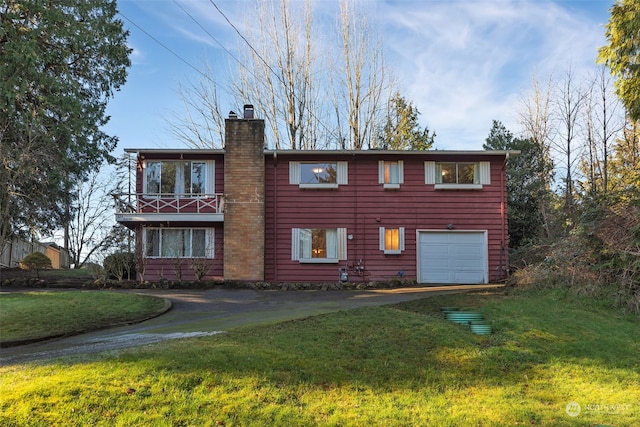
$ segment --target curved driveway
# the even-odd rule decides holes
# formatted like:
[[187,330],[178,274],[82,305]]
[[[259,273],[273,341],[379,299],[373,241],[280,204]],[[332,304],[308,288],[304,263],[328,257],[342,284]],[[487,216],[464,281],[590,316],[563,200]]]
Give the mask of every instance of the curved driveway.
[[360,307],[390,304],[442,294],[489,288],[498,285],[484,285],[462,286],[447,286],[382,290],[344,291],[260,291],[243,289],[177,290],[138,290],[122,291],[156,296],[168,299],[172,304],[172,309],[159,317],[142,322],[74,336],[0,350],[0,365],[10,365],[24,362],[113,350],[148,344],[165,340],[222,333],[239,326],[270,323]]

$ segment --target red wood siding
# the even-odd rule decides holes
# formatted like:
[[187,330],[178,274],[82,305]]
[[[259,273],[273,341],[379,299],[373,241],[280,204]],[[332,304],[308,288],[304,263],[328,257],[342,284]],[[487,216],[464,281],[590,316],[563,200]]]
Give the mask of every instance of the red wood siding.
[[[507,264],[506,254],[507,230],[503,163],[505,155],[464,155],[431,153],[382,154],[290,153],[278,152],[276,158],[271,153],[265,155],[265,280],[272,282],[321,282],[338,280],[338,269],[362,260],[365,270],[364,280],[383,280],[396,277],[401,270],[405,279],[415,279],[417,275],[417,230],[447,230],[447,224],[453,224],[456,230],[486,230],[488,241],[489,280],[498,280]],[[345,228],[352,239],[347,241],[347,260],[336,264],[301,263],[291,260],[291,228]],[[425,184],[425,161],[446,162],[469,162],[490,161],[491,184],[483,186],[482,190],[435,190],[433,185]],[[298,185],[289,184],[289,161],[337,162],[348,161],[348,183],[335,189],[300,189]],[[162,277],[175,281],[181,269],[183,281],[195,279],[192,264],[189,260],[176,261],[169,259],[147,259],[145,279],[152,280]],[[178,223],[164,224],[149,222],[139,227],[215,227],[215,258],[211,261],[207,278],[218,278],[224,276],[224,223]],[[378,182],[378,160],[392,161],[403,160],[404,182],[398,190],[386,190]],[[405,227],[405,250],[400,254],[385,254],[379,250],[379,227],[394,228]],[[192,154],[187,150],[182,154],[185,160],[215,160],[215,193],[224,193],[224,160],[222,154]],[[142,153],[146,160],[172,160],[180,158],[180,154]],[[136,192],[143,192],[143,172],[139,162]],[[361,280],[352,270],[350,280]],[[248,238],[246,244],[253,244]]]
[[[152,281],[163,279],[174,281],[178,280],[189,281],[196,281],[195,269],[204,264],[205,274],[202,280],[220,280],[223,276],[224,266],[223,259],[224,237],[224,230],[221,224],[218,223],[210,227],[214,229],[214,259],[199,259],[181,258],[177,259],[161,258],[141,258],[140,255],[143,248],[141,227],[137,229],[138,261],[142,267],[137,269],[139,279],[142,273],[143,280]],[[177,224],[176,227],[185,227],[195,226],[191,225]]]
[[[266,159],[266,219],[265,272],[267,281],[338,281],[338,270],[347,264],[304,264],[291,260],[291,228],[347,228],[347,234],[354,237],[347,242],[348,261],[354,263],[363,260],[366,280],[381,280],[396,276],[402,270],[405,278],[416,279],[416,230],[427,229],[446,230],[448,224],[453,224],[456,230],[488,230],[489,280],[495,280],[501,266],[505,266],[506,260],[501,258],[506,237],[506,218],[502,218],[504,194],[503,190],[503,156],[462,157],[458,156],[403,156],[347,155],[339,158],[335,156],[310,156],[279,155],[275,162],[272,156]],[[425,160],[438,161],[472,162],[491,160],[491,184],[483,186],[482,190],[434,190],[434,185],[425,185]],[[296,185],[289,184],[289,161],[306,161],[348,161],[348,184],[335,189],[301,189]],[[378,182],[378,160],[404,160],[404,182],[398,190],[386,190]],[[387,255],[379,250],[379,227],[405,227],[405,250],[400,255]],[[359,280],[351,274],[350,279]]]

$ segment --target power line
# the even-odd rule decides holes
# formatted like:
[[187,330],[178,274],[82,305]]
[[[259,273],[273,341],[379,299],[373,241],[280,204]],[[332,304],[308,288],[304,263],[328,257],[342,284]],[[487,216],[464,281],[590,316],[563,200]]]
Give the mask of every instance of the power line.
[[[221,85],[211,77],[177,53],[120,11],[117,12],[132,25],[156,43],[203,77],[208,81],[217,86]],[[287,85],[282,78],[271,66],[253,46],[250,42],[231,21],[213,0],[209,1],[220,14],[246,44],[256,56],[276,78],[280,82],[285,89]],[[256,79],[259,77],[251,70],[216,38],[192,15],[176,0],[173,0],[175,4],[218,45],[243,68],[248,72]],[[320,120],[313,111],[308,110],[310,115],[315,118],[316,122],[330,135],[336,138],[335,130],[331,129]],[[299,103],[301,101],[296,94],[293,95]]]
[[[259,58],[271,72],[280,82],[286,88],[286,83],[282,79],[260,54],[252,45],[249,41],[238,29],[222,11],[213,0],[210,0],[210,2],[227,22],[241,38],[258,58]],[[241,65],[246,69],[242,63]]]
[[118,11],[119,16],[120,15],[139,30],[159,45],[172,54],[181,61],[204,77],[210,80],[209,76],[208,76],[200,70],[167,46],[160,41],[132,20],[122,13],[123,12]]
[[218,40],[196,19],[176,0],[174,0],[174,3],[199,27],[214,41],[232,58],[242,66],[242,62],[230,51]]

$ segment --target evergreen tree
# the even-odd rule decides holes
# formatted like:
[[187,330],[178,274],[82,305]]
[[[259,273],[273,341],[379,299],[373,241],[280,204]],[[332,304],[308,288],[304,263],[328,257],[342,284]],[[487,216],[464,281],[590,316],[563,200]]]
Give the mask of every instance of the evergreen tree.
[[413,104],[396,92],[389,102],[387,117],[381,135],[381,145],[393,150],[429,150],[434,144],[435,133],[430,132],[428,128],[421,129],[418,119],[420,112]]
[[548,203],[548,182],[543,178],[549,175],[552,167],[545,158],[542,148],[529,139],[518,139],[498,121],[494,121],[488,137],[482,149],[489,150],[520,150],[520,155],[510,157],[507,162],[506,174],[507,178],[507,202],[509,225],[510,247],[515,248],[527,243],[538,239],[541,235],[543,220],[541,212],[541,205]]
[[110,152],[116,147],[117,139],[101,130],[109,119],[106,113],[107,102],[126,80],[130,49],[125,45],[128,33],[116,17],[116,2],[112,0],[5,0],[0,8],[0,249],[6,239],[19,232],[50,229],[68,222],[71,188],[111,157]]
[[618,94],[625,106],[632,120],[640,120],[640,2],[636,0],[617,0],[610,10],[611,14],[609,21],[606,26],[606,36],[609,44],[600,49],[598,60],[609,67],[612,75],[617,79],[615,83]]

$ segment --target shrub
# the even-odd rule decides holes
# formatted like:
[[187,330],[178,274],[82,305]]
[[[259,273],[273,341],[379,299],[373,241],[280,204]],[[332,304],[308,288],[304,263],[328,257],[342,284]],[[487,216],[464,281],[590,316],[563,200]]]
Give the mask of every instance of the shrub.
[[104,279],[106,278],[106,274],[104,269],[102,265],[101,265],[97,263],[89,262],[84,264],[82,268],[87,270],[91,275],[94,279]]
[[128,252],[121,252],[112,254],[106,257],[103,264],[108,278],[116,279],[120,281],[124,279],[131,280],[136,278],[136,267],[135,254]]
[[24,269],[31,270],[35,271],[38,278],[39,278],[39,271],[44,269],[48,269],[52,268],[52,263],[50,259],[44,254],[40,252],[35,252],[26,256],[20,263],[20,267]]

